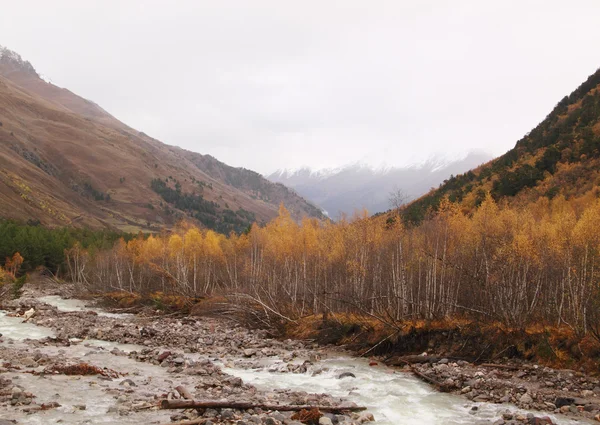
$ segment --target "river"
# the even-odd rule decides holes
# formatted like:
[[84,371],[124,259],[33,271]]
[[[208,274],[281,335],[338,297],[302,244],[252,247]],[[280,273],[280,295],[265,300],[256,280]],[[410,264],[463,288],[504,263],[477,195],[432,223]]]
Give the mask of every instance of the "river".
[[[226,373],[236,376],[266,392],[276,389],[287,389],[317,393],[326,393],[366,406],[374,416],[377,424],[384,425],[476,424],[493,422],[507,410],[516,411],[514,406],[472,402],[460,396],[440,393],[408,374],[380,365],[372,366],[365,360],[332,353],[310,367],[306,373],[290,373],[274,372],[282,362],[279,358],[264,359],[256,368],[233,367],[237,359],[227,358],[227,362],[219,359],[218,363]],[[39,414],[20,417],[20,423],[28,424],[57,423],[59,419],[64,424],[88,423],[92,424],[115,423],[115,416],[105,415],[115,398],[105,391],[108,383],[100,385],[94,379],[87,377],[54,376],[50,379],[41,379],[35,375],[20,374],[21,384],[36,389],[38,397],[44,397],[46,402],[56,398],[63,407]],[[61,354],[70,358],[85,360],[117,370],[125,370],[147,381],[148,391],[159,391],[171,382],[164,368],[147,363],[137,362],[125,356],[112,355],[109,351],[115,347],[125,351],[139,350],[141,346],[121,344],[98,340],[84,340],[63,348],[49,346],[42,349],[47,354]],[[25,338],[38,339],[54,335],[51,329],[24,322],[21,318],[10,317],[0,310],[0,331],[3,335],[2,345],[9,344],[9,338],[13,339],[12,346],[19,346]],[[44,302],[52,305],[63,311],[75,311],[88,310],[83,301],[53,297],[39,298]],[[118,424],[147,423],[152,420],[168,420],[168,414],[157,410],[133,417],[119,417]],[[590,423],[582,420],[577,421],[550,415],[557,424],[564,425]],[[130,320],[135,316],[127,314],[116,315],[96,309],[91,309],[99,314]],[[350,371],[355,377],[339,379],[339,374]],[[86,410],[80,412],[72,406],[86,404]]]

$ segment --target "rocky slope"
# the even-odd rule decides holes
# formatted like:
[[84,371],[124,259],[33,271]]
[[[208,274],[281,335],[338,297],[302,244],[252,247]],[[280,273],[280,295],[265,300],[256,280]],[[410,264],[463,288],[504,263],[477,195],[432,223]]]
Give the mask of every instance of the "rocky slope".
[[[36,221],[52,226],[69,225],[113,228],[127,231],[154,230],[171,226],[182,218],[194,220],[218,231],[241,231],[254,221],[263,222],[275,217],[280,203],[284,203],[296,219],[306,216],[323,218],[320,210],[283,186],[275,184],[248,170],[230,167],[207,155],[202,155],[164,144],[122,123],[94,103],[43,80],[28,61],[24,60],[16,53],[0,47],[0,217]],[[152,186],[152,180],[164,180],[166,188],[157,190]]]

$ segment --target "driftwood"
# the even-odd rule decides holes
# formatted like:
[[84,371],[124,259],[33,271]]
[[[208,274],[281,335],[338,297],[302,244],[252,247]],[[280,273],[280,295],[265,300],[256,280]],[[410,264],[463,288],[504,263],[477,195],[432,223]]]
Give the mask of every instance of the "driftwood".
[[197,418],[199,419],[181,421],[177,422],[171,422],[160,425],[200,425],[205,423],[210,420],[214,420],[214,418]]
[[308,410],[316,408],[321,411],[335,414],[350,411],[354,412],[366,410],[366,407],[352,406],[322,406],[300,405],[273,405],[244,402],[222,401],[208,401],[186,400],[162,400],[161,405],[161,409],[177,409],[200,408],[228,408],[244,410],[258,408],[265,410],[292,411]]
[[175,388],[175,389],[181,396],[182,397],[189,400],[193,400],[194,397],[193,396],[186,388],[180,385]]
[[421,355],[405,355],[407,356],[395,357],[390,359],[388,363],[393,366],[400,366],[408,364],[408,365],[412,364],[433,363],[437,363],[443,358],[441,357]]
[[451,392],[454,388],[446,385],[433,378],[426,375],[420,372],[413,367],[411,367],[411,371],[416,377],[429,384],[435,387],[438,391],[443,392]]
[[501,369],[514,371],[519,370],[528,369],[528,367],[524,365],[517,366],[515,365],[508,365],[496,364],[488,363],[484,363],[479,365],[480,367]]

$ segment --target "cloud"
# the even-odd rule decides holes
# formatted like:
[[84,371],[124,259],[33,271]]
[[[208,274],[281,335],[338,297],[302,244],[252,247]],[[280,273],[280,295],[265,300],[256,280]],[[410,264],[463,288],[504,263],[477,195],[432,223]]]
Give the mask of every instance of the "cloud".
[[165,142],[212,155],[228,163],[265,172],[290,166],[334,167],[359,160],[378,164],[401,165],[439,153],[455,155],[477,148],[500,155],[542,119],[562,97],[570,92],[600,65],[593,54],[600,40],[600,28],[595,22],[600,6],[595,0],[566,3],[559,1],[430,1],[414,2],[392,1],[307,1],[298,3],[271,1],[90,1],[10,1],[0,0],[0,43],[17,51],[52,81],[94,101],[126,123]]

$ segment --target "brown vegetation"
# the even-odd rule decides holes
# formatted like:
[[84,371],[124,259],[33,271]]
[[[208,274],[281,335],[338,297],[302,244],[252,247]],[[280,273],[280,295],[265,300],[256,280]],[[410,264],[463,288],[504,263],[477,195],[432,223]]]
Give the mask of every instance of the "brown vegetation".
[[55,373],[67,375],[76,375],[80,376],[93,375],[99,375],[112,378],[117,378],[122,375],[115,371],[110,369],[102,369],[96,366],[91,365],[87,363],[82,362],[77,364],[63,365],[54,365],[50,367],[45,370],[46,373]]

